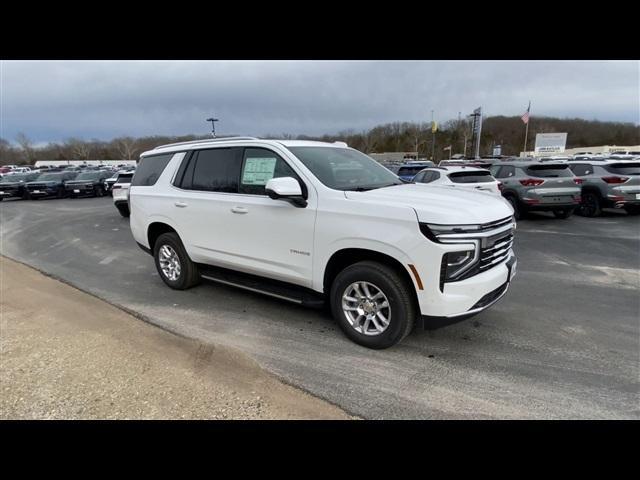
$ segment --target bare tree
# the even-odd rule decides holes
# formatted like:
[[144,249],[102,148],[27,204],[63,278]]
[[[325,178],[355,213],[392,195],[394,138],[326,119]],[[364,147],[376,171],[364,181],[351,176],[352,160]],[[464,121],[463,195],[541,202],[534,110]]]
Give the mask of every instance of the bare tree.
[[29,164],[34,164],[36,157],[36,153],[34,148],[33,143],[24,133],[21,132],[16,135],[16,140],[22,150],[22,153],[25,161]]
[[70,138],[64,143],[69,149],[74,159],[83,160],[88,160],[90,152],[90,146],[85,142],[81,140],[74,138]]
[[116,140],[116,147],[118,152],[122,159],[128,160],[132,160],[138,150],[137,145],[137,141],[131,137],[124,137]]

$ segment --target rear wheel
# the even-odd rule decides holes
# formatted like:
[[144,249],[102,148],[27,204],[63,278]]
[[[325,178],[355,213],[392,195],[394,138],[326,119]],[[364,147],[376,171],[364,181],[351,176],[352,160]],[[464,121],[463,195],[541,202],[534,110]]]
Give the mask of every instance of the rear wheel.
[[157,270],[161,278],[170,288],[181,290],[188,289],[200,282],[200,276],[196,264],[191,261],[178,235],[173,232],[169,232],[159,236],[154,245],[154,257]]
[[410,333],[418,313],[411,291],[413,287],[398,272],[386,265],[371,261],[362,261],[347,267],[338,274],[331,287],[330,300],[333,317],[346,335],[356,343],[369,348],[382,349],[390,347],[398,343]]
[[640,213],[640,205],[628,205],[624,207],[625,211],[630,215],[639,215]]
[[574,209],[570,208],[568,209],[557,209],[552,212],[556,216],[554,217],[561,219],[565,219],[569,217],[573,214]]
[[522,217],[523,212],[516,197],[512,195],[507,195],[506,199],[511,205],[514,211],[514,216],[515,220],[520,220]]
[[116,207],[121,215],[124,217],[129,217],[130,215],[128,204],[119,204],[121,205],[116,205]]
[[600,199],[598,195],[592,192],[587,192],[582,194],[582,200],[581,204],[579,208],[579,213],[584,216],[589,217],[595,217],[601,215],[602,212],[601,207],[601,203]]

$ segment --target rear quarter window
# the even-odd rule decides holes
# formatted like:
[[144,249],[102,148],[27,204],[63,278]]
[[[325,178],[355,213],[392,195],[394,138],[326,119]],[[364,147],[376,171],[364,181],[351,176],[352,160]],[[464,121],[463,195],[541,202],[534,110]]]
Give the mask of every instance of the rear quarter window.
[[455,172],[448,175],[450,180],[455,183],[483,183],[492,182],[495,180],[488,171],[483,172],[481,171],[474,171],[466,172]]
[[155,184],[160,176],[175,153],[174,153],[160,155],[148,156],[141,158],[135,173],[133,176],[131,186],[151,186]]

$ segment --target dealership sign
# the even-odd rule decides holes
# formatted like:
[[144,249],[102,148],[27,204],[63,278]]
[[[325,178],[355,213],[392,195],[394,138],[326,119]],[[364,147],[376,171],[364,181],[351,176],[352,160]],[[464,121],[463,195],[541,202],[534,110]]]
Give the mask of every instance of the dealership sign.
[[567,133],[544,133],[536,135],[535,150],[536,153],[556,153],[565,152]]

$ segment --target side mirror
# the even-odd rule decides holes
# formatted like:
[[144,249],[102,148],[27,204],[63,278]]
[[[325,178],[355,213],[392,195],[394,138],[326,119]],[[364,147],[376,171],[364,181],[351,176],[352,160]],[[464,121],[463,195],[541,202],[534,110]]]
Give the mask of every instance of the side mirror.
[[282,177],[280,178],[273,178],[267,181],[265,188],[267,195],[272,199],[277,200],[277,199],[286,201],[299,208],[303,208],[307,206],[307,201],[303,196],[301,187],[298,181],[292,177]]

